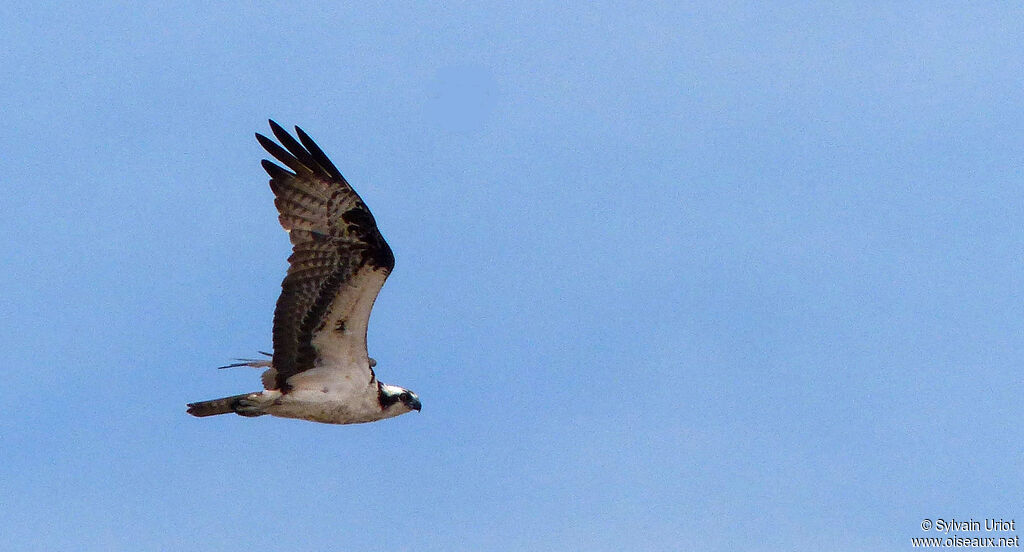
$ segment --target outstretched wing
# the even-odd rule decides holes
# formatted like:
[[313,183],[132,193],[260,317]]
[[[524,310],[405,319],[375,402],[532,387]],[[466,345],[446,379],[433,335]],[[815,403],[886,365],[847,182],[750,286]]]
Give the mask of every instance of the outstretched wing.
[[346,372],[333,377],[373,377],[367,358],[366,333],[370,311],[381,287],[394,266],[394,255],[378,230],[374,218],[364,203],[321,149],[299,127],[295,128],[298,141],[272,120],[270,126],[280,145],[257,133],[258,142],[291,172],[267,160],[261,162],[269,176],[281,225],[289,232],[293,250],[275,311],[273,329],[273,361],[277,388],[287,391],[303,379],[290,377],[313,369]]

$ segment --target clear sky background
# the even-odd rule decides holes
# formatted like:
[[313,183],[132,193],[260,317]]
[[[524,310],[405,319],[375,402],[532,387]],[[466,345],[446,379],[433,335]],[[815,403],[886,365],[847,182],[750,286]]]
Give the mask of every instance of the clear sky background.
[[[3,404],[0,419],[0,516],[4,550],[392,550],[405,551],[908,550],[924,518],[1024,518],[1021,360],[1024,355],[1024,11],[1010,4],[715,3],[497,4],[309,3],[124,3],[9,2],[0,6],[0,255]],[[214,367],[270,347],[271,317],[290,246],[278,224],[256,140],[269,118],[309,131],[362,195],[395,252],[398,264],[377,302],[368,337],[380,378],[418,391],[424,411],[363,426],[333,426],[270,418],[191,418],[184,403],[259,389],[256,370],[217,371]]]

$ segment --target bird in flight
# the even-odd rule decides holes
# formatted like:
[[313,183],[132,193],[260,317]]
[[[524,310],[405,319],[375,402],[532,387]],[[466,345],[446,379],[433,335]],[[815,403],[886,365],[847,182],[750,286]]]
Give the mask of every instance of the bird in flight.
[[266,159],[261,164],[268,173],[281,226],[288,232],[293,250],[275,309],[273,324],[273,352],[267,360],[243,360],[225,367],[247,366],[266,369],[261,378],[265,390],[188,404],[188,413],[200,417],[231,413],[249,417],[266,415],[335,424],[367,423],[396,416],[422,408],[418,396],[410,390],[378,381],[373,369],[377,362],[368,356],[366,335],[370,313],[379,291],[394,266],[394,255],[379,231],[372,213],[330,160],[305,132],[295,126],[297,140],[271,119],[270,126],[280,145],[257,132],[257,142],[290,171]]

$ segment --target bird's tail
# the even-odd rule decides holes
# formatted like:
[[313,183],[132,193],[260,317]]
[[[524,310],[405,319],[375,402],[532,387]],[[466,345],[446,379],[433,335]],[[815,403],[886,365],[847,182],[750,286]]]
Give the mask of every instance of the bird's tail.
[[[244,394],[193,403],[189,403],[187,412],[192,415],[198,417],[203,417],[231,413],[241,413],[239,409],[240,401],[252,395],[251,393]],[[253,415],[251,414],[242,414],[245,415]]]

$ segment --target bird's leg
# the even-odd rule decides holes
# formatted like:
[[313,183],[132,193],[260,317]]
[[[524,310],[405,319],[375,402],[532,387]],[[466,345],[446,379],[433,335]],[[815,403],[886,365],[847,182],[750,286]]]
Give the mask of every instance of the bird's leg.
[[232,405],[232,410],[237,414],[247,417],[257,417],[268,413],[267,408],[272,405],[281,396],[280,391],[270,391],[258,392],[247,395],[236,400]]

